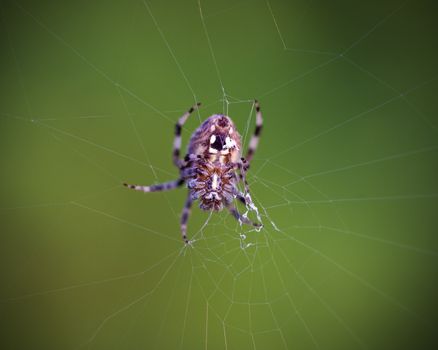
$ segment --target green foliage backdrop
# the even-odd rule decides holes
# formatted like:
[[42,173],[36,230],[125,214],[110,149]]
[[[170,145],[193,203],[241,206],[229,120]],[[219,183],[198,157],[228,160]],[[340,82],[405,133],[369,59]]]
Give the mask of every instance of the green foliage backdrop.
[[[18,1],[1,1],[0,142],[0,348],[5,349],[387,349],[422,349],[436,347],[438,255],[437,223],[438,77],[437,5],[432,1],[285,1],[281,0],[199,1]],[[265,226],[260,233],[241,226],[225,212],[210,215],[194,207],[188,231],[194,246],[183,248],[178,223],[187,190],[143,195],[121,187],[123,181],[146,185],[176,179],[177,171],[170,162],[175,120],[197,100],[204,106],[190,118],[183,131],[184,143],[202,120],[215,113],[229,113],[247,142],[254,125],[251,99],[260,99],[266,125],[249,176],[252,194]]]

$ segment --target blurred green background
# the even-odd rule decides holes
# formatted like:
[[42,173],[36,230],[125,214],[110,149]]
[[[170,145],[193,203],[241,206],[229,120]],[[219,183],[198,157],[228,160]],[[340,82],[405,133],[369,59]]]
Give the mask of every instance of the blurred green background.
[[[437,228],[438,74],[437,7],[434,1],[200,1],[151,1],[1,1],[1,44],[0,123],[0,240],[0,348],[5,349],[391,349],[432,348],[436,340],[437,323],[438,247]],[[145,185],[176,179],[177,171],[171,164],[174,121],[197,100],[204,105],[187,123],[182,133],[185,142],[203,119],[214,113],[229,113],[247,142],[255,124],[251,99],[260,99],[266,125],[248,178],[265,227],[260,233],[238,225],[226,212],[211,215],[194,208],[189,224],[189,236],[196,239],[192,247],[183,248],[178,220],[186,195],[185,189],[166,193],[141,194],[121,187],[123,181]]]

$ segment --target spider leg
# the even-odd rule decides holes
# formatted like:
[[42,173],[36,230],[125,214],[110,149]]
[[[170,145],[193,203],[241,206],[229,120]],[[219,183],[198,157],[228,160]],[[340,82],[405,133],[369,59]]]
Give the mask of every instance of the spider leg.
[[[244,204],[247,210],[255,211],[257,215],[258,221],[262,222],[259,212],[252,199],[250,194],[249,185],[246,179],[246,171],[248,168],[244,159],[242,157],[242,161],[235,164],[235,166],[239,169],[240,173],[238,176],[236,173],[234,179],[237,181],[242,181],[244,185],[244,190],[243,194],[236,186],[233,191],[233,195],[243,204]],[[263,224],[257,224],[258,227],[263,227]]]
[[235,194],[237,199],[244,205],[246,206],[247,204],[247,200],[246,200],[244,195],[240,192],[238,192]]
[[123,185],[131,189],[144,192],[151,192],[166,191],[174,189],[183,185],[184,183],[184,179],[180,178],[180,179],[173,181],[168,182],[154,185],[147,186],[135,185],[124,183]]
[[183,241],[186,243],[184,244],[189,244],[189,240],[187,238],[187,224],[189,216],[190,216],[191,208],[193,201],[190,196],[191,195],[188,195],[186,201],[186,202],[181,215],[180,227]]
[[230,212],[238,221],[248,225],[250,225],[258,228],[264,225],[261,224],[259,223],[256,223],[246,217],[242,216],[238,211],[233,205],[229,205],[228,208]]
[[[184,158],[183,160],[179,160],[179,164],[178,165],[180,169],[180,170],[184,172],[185,168],[191,163],[195,161],[199,161],[201,159],[201,155],[189,154],[187,154]],[[181,176],[184,177],[184,175]]]
[[[236,197],[247,209],[252,210],[257,210],[257,209],[254,204],[250,195],[247,191],[246,194],[241,193],[240,191],[236,191],[235,194]],[[259,220],[261,219],[258,216]],[[261,223],[260,226],[263,226]]]
[[249,162],[251,161],[255,151],[256,151],[258,144],[260,136],[261,131],[263,126],[263,121],[262,114],[260,108],[259,102],[255,99],[254,103],[256,110],[256,127],[253,135],[250,141],[246,157],[247,162],[249,167]]
[[182,128],[184,124],[192,112],[200,106],[200,103],[197,103],[197,104],[193,106],[185,113],[181,116],[175,126],[175,134],[173,148],[173,161],[176,166],[179,167],[181,166],[181,161],[179,157],[180,156],[181,142],[181,136]]
[[240,172],[239,176],[239,180],[240,180],[243,182],[246,195],[247,194],[249,194],[249,185],[246,179],[246,172],[249,167],[249,163],[243,157],[240,162],[238,162],[237,166]]

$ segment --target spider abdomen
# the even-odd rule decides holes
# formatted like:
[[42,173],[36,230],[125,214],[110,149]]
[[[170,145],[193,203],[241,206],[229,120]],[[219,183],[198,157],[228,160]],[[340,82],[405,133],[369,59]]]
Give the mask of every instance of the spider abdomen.
[[222,115],[212,115],[204,121],[192,135],[188,147],[188,154],[202,155],[206,159],[213,163],[216,161],[223,163],[237,162],[241,157],[241,138],[233,122],[228,116]]

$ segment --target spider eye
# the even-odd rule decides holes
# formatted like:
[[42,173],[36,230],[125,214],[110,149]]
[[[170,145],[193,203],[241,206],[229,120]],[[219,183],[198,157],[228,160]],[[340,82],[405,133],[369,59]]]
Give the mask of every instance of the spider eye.
[[218,122],[217,122],[219,127],[224,128],[228,126],[229,125],[228,121],[226,117],[222,115],[218,120]]

